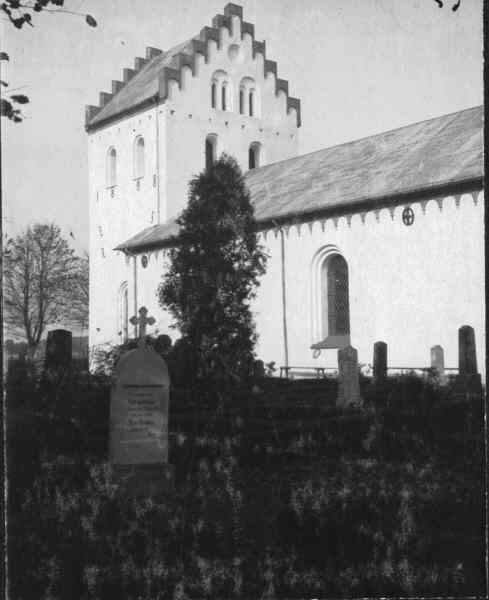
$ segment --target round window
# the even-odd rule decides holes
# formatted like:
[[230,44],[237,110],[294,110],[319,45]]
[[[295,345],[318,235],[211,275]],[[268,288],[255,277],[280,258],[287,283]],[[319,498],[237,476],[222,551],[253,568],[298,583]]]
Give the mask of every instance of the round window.
[[407,226],[411,226],[414,222],[414,213],[411,207],[405,207],[402,213],[402,219],[403,223]]
[[146,268],[148,264],[148,257],[147,255],[143,255],[141,258],[141,263],[143,268]]

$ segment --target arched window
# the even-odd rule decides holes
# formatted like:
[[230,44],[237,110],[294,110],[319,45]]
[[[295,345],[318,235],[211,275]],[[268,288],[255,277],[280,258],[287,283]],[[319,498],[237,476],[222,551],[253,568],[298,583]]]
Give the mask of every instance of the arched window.
[[119,318],[119,334],[123,343],[128,340],[128,326],[129,322],[128,313],[129,309],[128,296],[128,286],[127,282],[123,282],[119,289],[119,304],[118,308]]
[[250,90],[249,95],[249,116],[254,116],[254,102],[255,94],[254,90]]
[[260,144],[257,142],[255,142],[250,145],[249,150],[249,170],[256,168],[260,166]]
[[221,90],[221,106],[222,110],[227,110],[227,84],[223,82]]
[[206,169],[210,169],[215,161],[217,152],[217,136],[213,134],[206,136],[205,147],[205,163]]
[[145,150],[144,137],[138,136],[135,141],[134,148],[134,177],[138,179],[144,177],[145,159]]
[[253,78],[246,76],[241,79],[239,88],[240,92],[239,97],[239,106],[241,114],[253,117],[260,115],[259,98],[258,89],[255,81]]
[[331,336],[340,336],[349,335],[350,331],[349,312],[349,300],[348,267],[344,258],[339,254],[333,254],[324,260],[321,267],[321,295],[322,317],[322,330],[323,338]]
[[211,79],[211,104],[212,108],[222,110],[232,110],[232,86],[228,75],[226,71],[219,69],[214,72]]
[[240,114],[244,114],[244,97],[245,93],[243,88],[240,88],[239,93],[239,112]]
[[114,147],[110,147],[107,153],[106,164],[106,181],[107,187],[112,187],[116,185],[117,179],[117,155],[116,151]]

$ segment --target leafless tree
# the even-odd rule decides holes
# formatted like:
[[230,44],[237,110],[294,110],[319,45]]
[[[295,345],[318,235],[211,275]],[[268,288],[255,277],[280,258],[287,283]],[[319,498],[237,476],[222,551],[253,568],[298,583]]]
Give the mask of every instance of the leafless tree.
[[21,235],[8,239],[4,247],[3,273],[4,289],[4,316],[8,329],[24,338],[27,343],[29,357],[33,358],[46,327],[51,324],[86,320],[88,305],[88,257],[78,258],[56,224],[36,224],[28,227]]

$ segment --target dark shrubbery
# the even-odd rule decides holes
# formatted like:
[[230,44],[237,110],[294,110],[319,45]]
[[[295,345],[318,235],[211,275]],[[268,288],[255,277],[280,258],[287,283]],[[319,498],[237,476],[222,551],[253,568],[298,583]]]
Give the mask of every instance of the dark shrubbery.
[[123,496],[105,461],[109,391],[107,379],[73,374],[62,381],[32,385],[23,390],[9,390],[11,475],[10,566],[11,598],[61,598],[194,599],[337,597],[376,595],[475,595],[483,592],[482,487],[482,435],[479,406],[453,402],[449,392],[410,376],[387,381],[381,391],[366,381],[363,387],[364,410],[339,411],[334,405],[334,390],[322,391],[321,384],[306,386],[265,381],[261,395],[235,391],[220,410],[191,392],[173,389],[170,412],[170,460],[176,471],[175,491],[167,498],[133,499]]

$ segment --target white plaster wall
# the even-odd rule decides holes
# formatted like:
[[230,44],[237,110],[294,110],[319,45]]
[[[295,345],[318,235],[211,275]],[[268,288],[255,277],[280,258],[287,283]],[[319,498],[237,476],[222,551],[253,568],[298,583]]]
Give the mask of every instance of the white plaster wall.
[[[209,59],[206,64],[203,55],[198,54],[197,76],[192,76],[191,71],[186,72],[181,90],[176,82],[170,81],[170,96],[165,104],[167,110],[166,114],[167,174],[165,194],[168,218],[175,216],[183,209],[187,201],[188,183],[192,176],[201,172],[205,166],[205,139],[208,134],[217,134],[217,156],[224,151],[236,158],[243,171],[248,170],[248,150],[251,142],[260,142],[262,146],[261,165],[286,159],[297,155],[298,149],[296,110],[287,113],[285,93],[275,94],[275,77],[271,72],[264,78],[264,56],[258,53],[252,58],[252,38],[247,33],[241,41],[240,21],[237,17],[233,21],[233,33],[230,37],[227,28],[220,28],[221,45],[219,49],[213,40],[208,41]],[[212,109],[211,104],[211,79],[217,69],[227,72],[233,90],[230,110]],[[258,116],[239,115],[239,84],[243,77],[252,77],[256,84],[258,100]],[[231,45],[239,46],[238,58],[232,61],[228,52]],[[218,93],[218,107],[221,100]]]
[[[89,340],[90,346],[120,341],[120,324],[118,316],[118,292],[123,281],[128,281],[129,297],[129,315],[133,315],[134,301],[133,268],[121,253],[112,250],[119,244],[148,226],[157,223],[158,214],[156,150],[156,109],[152,108],[90,134],[88,139],[89,155],[90,289],[90,309]],[[145,141],[145,172],[138,191],[133,169],[134,151],[134,139],[141,134]],[[106,154],[111,145],[117,150],[117,184],[112,195],[106,184]],[[160,145],[164,132],[164,118],[160,125]],[[160,155],[165,153],[160,147]],[[160,169],[160,179],[164,174]]]
[[[121,341],[118,294],[122,282],[128,281],[130,317],[144,303],[157,319],[158,306],[152,304],[161,273],[155,273],[152,265],[143,271],[139,257],[137,261],[138,281],[134,286],[133,260],[127,261],[120,252],[114,252],[113,248],[148,226],[165,221],[178,214],[186,205],[188,183],[192,176],[202,171],[205,165],[205,138],[210,132],[218,135],[217,154],[225,151],[236,158],[244,171],[248,166],[248,148],[252,142],[260,142],[262,146],[260,165],[285,159],[297,155],[297,117],[294,109],[287,113],[285,94],[275,95],[275,76],[269,73],[265,80],[261,53],[252,58],[252,38],[248,34],[241,40],[240,19],[233,18],[233,35],[224,28],[220,29],[221,42],[219,50],[215,41],[209,40],[209,62],[199,55],[196,75],[192,76],[190,69],[184,68],[180,90],[176,81],[170,81],[170,95],[164,104],[125,118],[89,135],[90,243],[90,346]],[[233,92],[228,111],[211,108],[210,89],[212,75],[219,69],[227,71]],[[255,79],[257,93],[256,116],[239,115],[239,83],[244,76]],[[145,176],[138,191],[133,175],[134,139],[141,134],[145,141]],[[116,147],[118,168],[117,183],[113,197],[106,185],[106,155],[110,146]],[[228,51],[231,44],[239,47],[236,60],[231,59]],[[167,330],[167,320],[160,325]]]
[[[373,212],[367,213],[364,224],[359,214],[353,215],[350,227],[342,217],[335,228],[333,220],[328,220],[323,231],[319,222],[315,223],[310,231],[308,225],[302,225],[300,237],[295,226],[291,228],[285,244],[289,365],[295,366],[337,366],[337,350],[323,350],[318,360],[312,357],[311,344],[320,341],[313,334],[311,263],[316,252],[327,244],[335,244],[347,261],[349,270],[351,344],[358,349],[360,363],[372,364],[373,342],[381,340],[388,344],[389,366],[418,367],[430,365],[430,348],[439,343],[445,350],[445,367],[458,367],[458,327],[466,324],[474,326],[479,370],[485,372],[484,220],[482,192],[476,206],[470,194],[463,195],[458,209],[453,197],[444,198],[441,211],[434,200],[427,203],[425,215],[419,203],[412,205],[416,220],[411,227],[403,225],[401,217],[403,207],[395,208],[393,220],[387,208],[379,212],[377,220]],[[258,354],[263,360],[284,364],[281,288],[280,239],[269,231],[265,243],[271,256],[254,308],[259,335]]]
[[[137,282],[137,295],[138,307],[145,306],[148,310],[148,315],[154,317],[156,321],[154,325],[147,327],[147,334],[155,336],[161,334],[166,334],[170,336],[174,342],[180,336],[179,332],[170,327],[172,320],[168,312],[160,307],[158,299],[157,290],[162,278],[168,267],[168,262],[164,251],[160,250],[154,252],[146,253],[148,260],[147,266],[143,268],[141,260],[142,255],[136,256]],[[133,338],[135,333],[134,329],[129,333]],[[131,258],[131,263],[134,259],[135,258]]]

